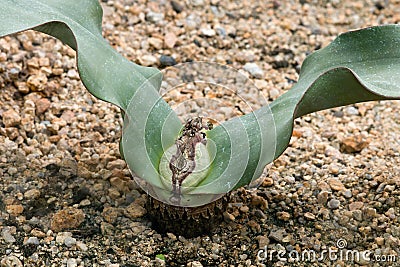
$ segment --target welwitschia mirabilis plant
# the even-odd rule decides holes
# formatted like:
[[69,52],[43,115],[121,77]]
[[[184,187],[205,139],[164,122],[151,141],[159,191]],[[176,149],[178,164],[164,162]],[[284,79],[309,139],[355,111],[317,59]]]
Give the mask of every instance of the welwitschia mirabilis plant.
[[203,167],[199,171],[187,173],[180,187],[180,194],[177,201],[171,175],[171,156],[178,155],[174,149],[176,140],[182,133],[182,123],[170,107],[160,96],[158,91],[162,80],[162,75],[158,70],[139,66],[129,61],[114,51],[102,37],[101,28],[102,9],[97,0],[78,1],[44,0],[3,0],[0,9],[0,37],[29,29],[40,31],[56,37],[77,51],[77,61],[79,73],[83,83],[92,94],[101,99],[119,106],[125,114],[122,142],[123,153],[130,169],[146,183],[145,188],[153,196],[171,205],[194,206],[205,204],[234,189],[247,184],[260,176],[265,165],[277,158],[287,147],[292,131],[294,119],[305,114],[333,107],[371,100],[400,99],[400,27],[396,25],[379,26],[342,34],[328,46],[308,56],[301,69],[299,81],[286,93],[270,104],[244,116],[227,121],[212,129],[203,129],[204,143],[199,139],[190,139],[193,146],[184,148],[188,155],[194,151],[191,162]]

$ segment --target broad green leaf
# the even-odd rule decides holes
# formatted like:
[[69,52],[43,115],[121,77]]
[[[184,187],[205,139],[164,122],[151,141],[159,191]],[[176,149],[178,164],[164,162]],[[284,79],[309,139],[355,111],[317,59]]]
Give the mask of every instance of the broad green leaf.
[[129,105],[134,108],[125,113],[125,130],[122,146],[128,163],[135,173],[157,185],[160,181],[158,174],[158,163],[163,153],[162,141],[167,147],[172,145],[182,126],[178,118],[167,103],[158,94],[162,78],[161,74],[157,69],[139,66],[129,61],[115,51],[102,36],[101,26],[102,16],[102,10],[98,0],[88,0],[84,1],[74,0],[63,1],[59,0],[4,0],[0,6],[0,36],[31,29],[37,30],[56,37],[77,51],[77,64],[81,80],[85,86],[94,96],[118,106],[127,111]]
[[[374,100],[400,99],[400,25],[387,25],[363,29],[342,34],[338,37],[328,46],[308,56],[302,66],[299,81],[287,92],[274,101],[267,107],[263,107],[261,110],[270,108],[274,117],[276,129],[266,129],[271,132],[276,131],[276,150],[266,151],[266,157],[258,157],[263,167],[284,152],[289,143],[292,132],[294,119],[303,115],[317,111],[350,104]],[[259,175],[255,168],[248,165],[246,171],[242,176],[236,188],[248,183]],[[230,145],[221,138],[216,137],[214,141],[221,147]],[[218,127],[212,131],[219,131]],[[243,117],[253,116],[250,114]],[[227,160],[227,157],[221,160]]]
[[375,100],[381,100],[400,99],[400,25],[387,25],[373,27],[341,34],[328,46],[308,56],[302,66],[298,83],[285,94],[270,105],[276,119],[277,130],[279,138],[275,158],[279,156],[287,147],[292,130],[294,119],[309,113],[334,107]]

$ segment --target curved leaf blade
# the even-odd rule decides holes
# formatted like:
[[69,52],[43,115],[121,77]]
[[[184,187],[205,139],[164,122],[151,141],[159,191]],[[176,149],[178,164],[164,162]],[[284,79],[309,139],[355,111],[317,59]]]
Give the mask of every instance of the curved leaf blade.
[[[65,1],[55,0],[5,0],[0,7],[1,20],[0,29],[0,36],[31,29],[37,30],[56,37],[76,50],[78,70],[83,83],[90,93],[98,98],[116,105],[126,112],[125,130],[133,126],[134,131],[128,131],[124,133],[125,141],[121,143],[128,156],[127,161],[140,163],[132,165],[133,171],[140,174],[145,173],[144,177],[156,183],[158,178],[152,179],[154,170],[158,170],[158,163],[164,150],[163,144],[172,145],[182,126],[177,116],[158,93],[162,78],[162,73],[158,69],[139,66],[129,61],[115,51],[101,35],[102,8],[97,0],[84,1],[74,0]],[[141,116],[141,112],[147,112],[146,116]],[[163,134],[158,130],[162,125]],[[155,110],[147,110],[154,105]],[[129,105],[135,109],[128,109]],[[137,141],[132,143],[132,139]]]
[[282,136],[278,141],[275,159],[285,150],[288,145],[293,126],[293,119],[320,110],[362,102],[377,100],[383,100],[400,99],[400,25],[387,25],[373,27],[345,33],[338,36],[331,44],[307,57],[302,66],[298,83],[291,89],[271,104],[271,108],[275,116],[278,136]]

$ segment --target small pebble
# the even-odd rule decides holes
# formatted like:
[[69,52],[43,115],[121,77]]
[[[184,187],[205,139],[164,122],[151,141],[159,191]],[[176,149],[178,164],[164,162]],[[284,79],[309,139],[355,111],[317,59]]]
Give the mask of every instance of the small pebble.
[[171,1],[171,5],[173,9],[176,13],[181,13],[183,10],[184,9],[182,4],[181,4],[177,1],[173,1],[175,0]]
[[384,245],[384,240],[386,240],[382,237],[376,237],[375,240],[376,244],[380,246]]
[[288,221],[291,217],[291,215],[287,212],[278,212],[277,214],[277,218],[284,221]]
[[69,236],[67,236],[64,240],[64,244],[68,247],[72,247],[72,246],[76,245],[77,242],[76,239]]
[[6,206],[6,210],[10,215],[17,216],[21,214],[24,210],[24,207],[22,205],[18,204],[13,204],[15,205],[8,205]]
[[163,13],[159,13],[150,11],[146,14],[146,20],[147,20],[151,22],[156,23],[160,22],[164,19],[164,15]]
[[336,209],[339,208],[340,204],[340,201],[336,199],[331,199],[328,203],[328,205],[327,203],[328,208],[332,209]]
[[207,37],[212,37],[216,35],[216,34],[215,30],[208,28],[202,28],[201,30],[201,34]]
[[37,189],[33,189],[29,190],[24,193],[24,197],[30,200],[32,199],[36,199],[39,198],[40,194],[41,194],[39,190]]
[[5,127],[11,127],[19,125],[21,118],[19,114],[14,110],[13,109],[9,109],[8,111],[2,113],[2,117],[3,123]]
[[343,196],[347,198],[351,198],[353,195],[352,196],[352,191],[348,189],[343,192]]
[[156,65],[157,61],[158,61],[156,57],[152,55],[144,55],[140,57],[139,56],[138,62],[139,60],[139,64],[145,66],[149,66]]
[[172,48],[173,48],[178,40],[176,35],[172,32],[167,32],[164,37],[164,43],[166,47],[171,49]]
[[362,211],[360,210],[353,210],[352,213],[353,218],[358,221],[362,221],[363,219]]
[[223,213],[223,216],[226,222],[231,222],[235,221],[235,216],[230,213],[226,211]]
[[86,244],[80,241],[78,241],[77,240],[76,245],[79,249],[80,250],[84,252],[88,251],[88,248]]
[[343,185],[341,181],[336,178],[329,178],[327,181],[332,190],[339,191],[344,191],[346,189],[344,185]]
[[308,220],[315,220],[316,216],[315,218],[315,215],[309,212],[306,212],[304,215],[304,217]]
[[159,59],[160,65],[164,67],[168,66],[172,66],[176,65],[176,62],[174,58],[170,56],[162,55],[161,55]]
[[145,208],[136,201],[132,203],[125,209],[124,210],[124,214],[128,217],[132,219],[140,218],[141,217],[145,215],[147,211]]
[[190,262],[185,266],[190,267],[203,267],[203,266],[200,262],[196,261],[191,261],[193,262]]
[[56,240],[54,240],[58,243],[62,244],[64,243],[66,238],[68,237],[72,237],[72,233],[70,232],[59,232],[56,237]]
[[200,7],[204,6],[205,2],[204,4],[204,0],[190,0],[190,2],[193,6],[197,7],[200,6]]
[[364,203],[359,201],[355,201],[357,202],[353,202],[349,204],[349,209],[350,211],[357,210],[361,210],[364,205]]
[[260,79],[264,77],[264,73],[262,69],[255,63],[246,63],[243,68],[248,72],[255,78]]
[[359,115],[359,113],[358,109],[352,106],[348,107],[346,109],[347,114],[350,115]]
[[9,227],[4,227],[1,233],[2,234],[2,238],[3,238],[5,242],[9,243],[13,243],[17,241],[16,240],[14,236],[12,235]]
[[67,261],[67,267],[77,267],[78,265],[77,260],[74,258],[69,258]]
[[36,237],[29,237],[25,243],[27,245],[39,245],[39,243],[40,243],[38,238]]
[[280,229],[276,230],[271,230],[270,235],[269,233],[269,238],[281,243],[281,241],[282,243],[284,238],[287,234],[285,230],[286,229]]
[[13,255],[9,255],[11,256],[5,256],[1,258],[0,265],[3,267],[22,267],[23,265],[21,261],[15,256]]

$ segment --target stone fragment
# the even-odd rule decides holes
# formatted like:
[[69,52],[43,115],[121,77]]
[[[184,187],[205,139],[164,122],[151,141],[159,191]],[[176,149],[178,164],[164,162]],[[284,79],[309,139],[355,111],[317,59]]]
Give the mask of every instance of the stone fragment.
[[30,76],[29,77],[27,80],[27,85],[30,89],[30,90],[35,92],[38,91],[43,91],[46,87],[48,80],[46,75],[42,72],[38,72],[37,74],[34,74]]
[[231,222],[235,221],[235,216],[232,214],[226,211],[223,213],[224,220],[227,222]]
[[70,69],[69,71],[68,69],[67,76],[68,77],[71,79],[79,80],[80,79],[79,74],[75,69]]
[[255,78],[260,79],[264,77],[264,73],[262,69],[255,63],[246,63],[243,68],[248,72]]
[[336,199],[331,199],[328,203],[328,205],[327,203],[328,208],[332,209],[336,209],[339,208],[340,204],[340,201]]
[[261,249],[265,248],[266,245],[267,247],[270,243],[270,241],[268,237],[266,236],[259,236],[256,238],[258,241],[258,247]]
[[327,181],[331,189],[337,191],[344,191],[346,189],[344,185],[343,185],[341,181],[336,178],[329,178]]
[[359,115],[359,113],[358,109],[352,106],[350,106],[345,109],[348,115]]
[[251,205],[256,206],[258,206],[262,208],[263,210],[268,209],[268,201],[264,198],[262,196],[254,195],[255,194],[251,195]]
[[62,114],[60,118],[67,122],[68,124],[73,122],[73,120],[75,117],[75,113],[73,111],[69,110],[65,110]]
[[27,245],[39,245],[40,243],[38,238],[36,237],[29,237],[24,244]]
[[33,236],[42,238],[46,236],[47,235],[43,232],[37,229],[31,229],[33,230],[29,233]]
[[41,194],[39,190],[37,189],[31,189],[27,191],[24,194],[24,196],[25,198],[30,200],[39,198],[40,194]]
[[18,126],[21,120],[21,118],[19,114],[14,110],[12,109],[10,109],[8,110],[2,114],[3,119],[3,123],[5,126],[6,127],[11,127]]
[[151,66],[156,64],[157,62],[157,58],[155,56],[149,55],[144,55],[140,57],[139,58],[139,64],[145,66]]
[[277,212],[277,217],[279,220],[288,221],[291,217],[291,215],[287,212],[283,211],[281,212]]
[[88,251],[88,248],[86,244],[80,241],[77,241],[76,244],[77,248],[82,251],[84,252]]
[[102,215],[103,217],[107,222],[112,224],[116,222],[117,219],[121,212],[120,209],[113,207],[105,207],[103,210]]
[[70,178],[75,177],[78,173],[78,164],[74,157],[66,157],[64,158],[63,158],[60,164],[59,175],[60,175],[66,178]]
[[363,212],[363,218],[365,218],[367,220],[371,220],[377,216],[377,212],[375,208],[373,208],[367,207],[362,210]]
[[121,194],[120,193],[116,188],[112,187],[113,188],[109,188],[108,191],[108,195],[110,198],[114,200],[120,197]]
[[51,229],[55,232],[59,232],[66,229],[74,229],[80,226],[83,222],[85,218],[85,214],[82,210],[71,207],[68,207],[54,214],[51,220]]
[[375,240],[376,244],[380,246],[384,245],[384,238],[382,237],[376,237]]
[[348,153],[356,153],[361,151],[366,147],[369,145],[370,141],[368,138],[364,138],[360,133],[359,135],[351,136],[346,138],[342,140],[340,145],[341,151]]
[[64,243],[67,247],[71,247],[77,244],[75,243],[77,242],[75,238],[69,236],[64,239]]
[[78,265],[78,263],[76,259],[74,258],[69,258],[67,261],[67,267],[77,267]]
[[19,128],[13,127],[8,127],[4,129],[6,130],[5,131],[7,136],[10,140],[14,140],[19,136],[20,136],[18,129]]
[[343,196],[347,198],[351,198],[353,195],[352,196],[352,191],[348,189],[343,192]]
[[203,267],[203,265],[198,261],[194,261],[187,263],[187,265],[185,266],[190,267]]
[[148,39],[148,43],[153,47],[156,49],[162,49],[163,45],[163,40],[160,39],[155,37],[151,37]]
[[191,0],[190,2],[193,6],[197,6],[199,7],[204,6],[205,2],[204,4],[204,0]]
[[162,13],[158,13],[151,11],[149,11],[146,15],[146,20],[150,21],[151,22],[156,23],[161,22],[164,18],[164,14]]
[[274,184],[274,180],[271,178],[265,178],[262,184],[262,186],[267,187],[269,187],[273,185]]
[[17,86],[19,92],[23,94],[28,94],[30,90],[26,82],[15,81],[15,85]]
[[273,99],[277,98],[280,94],[280,91],[278,90],[279,89],[273,88],[267,92],[269,92],[269,97]]
[[353,202],[349,204],[349,210],[352,211],[357,210],[361,210],[363,208],[364,204],[363,202],[357,201],[355,202]]
[[4,227],[1,232],[1,237],[3,238],[6,243],[12,243],[16,242],[16,240],[10,228],[11,227]]
[[304,217],[308,220],[315,220],[316,216],[315,218],[315,215],[309,212],[306,212],[304,215]]
[[177,1],[172,0],[171,3],[171,5],[173,9],[176,13],[180,13],[182,12],[184,8],[183,9],[183,5],[182,5]]
[[352,213],[353,218],[358,221],[362,221],[363,219],[362,211],[360,210],[353,210]]
[[128,218],[134,219],[139,218],[145,215],[147,211],[143,206],[140,200],[141,199],[137,199],[127,207],[124,211],[125,216],[130,217]]
[[107,168],[108,170],[119,169],[124,169],[126,167],[126,163],[125,161],[121,159],[116,159],[118,160],[111,161],[107,164]]
[[112,224],[105,222],[101,222],[100,229],[102,234],[105,235],[111,235],[116,233],[114,233],[115,229],[114,231],[114,226]]
[[174,47],[177,41],[178,40],[176,35],[172,32],[167,32],[164,37],[164,43],[166,47],[171,49],[172,48]]
[[202,35],[208,37],[212,37],[216,35],[216,31],[212,29],[208,28],[203,28],[201,29],[200,30]]
[[170,56],[162,55],[161,55],[159,59],[160,65],[163,67],[173,66],[176,65],[176,62],[174,58]]
[[57,242],[55,243],[64,244],[65,239],[68,237],[72,237],[72,233],[70,232],[59,232],[56,237],[55,241]]
[[285,230],[283,229],[280,229],[276,230],[272,230],[269,235],[269,238],[274,240],[280,243],[284,242],[283,241],[283,240],[287,234]]
[[49,99],[45,98],[40,98],[42,99],[37,100],[35,104],[36,104],[36,113],[39,115],[45,113],[50,107],[51,103]]
[[1,267],[23,267],[23,266],[22,262],[18,259],[19,258],[13,255],[9,255],[11,256],[5,256],[1,259],[0,264]]
[[9,215],[17,216],[21,214],[24,210],[23,206],[19,204],[13,204],[11,205],[7,205],[6,208],[7,213],[11,214]]

